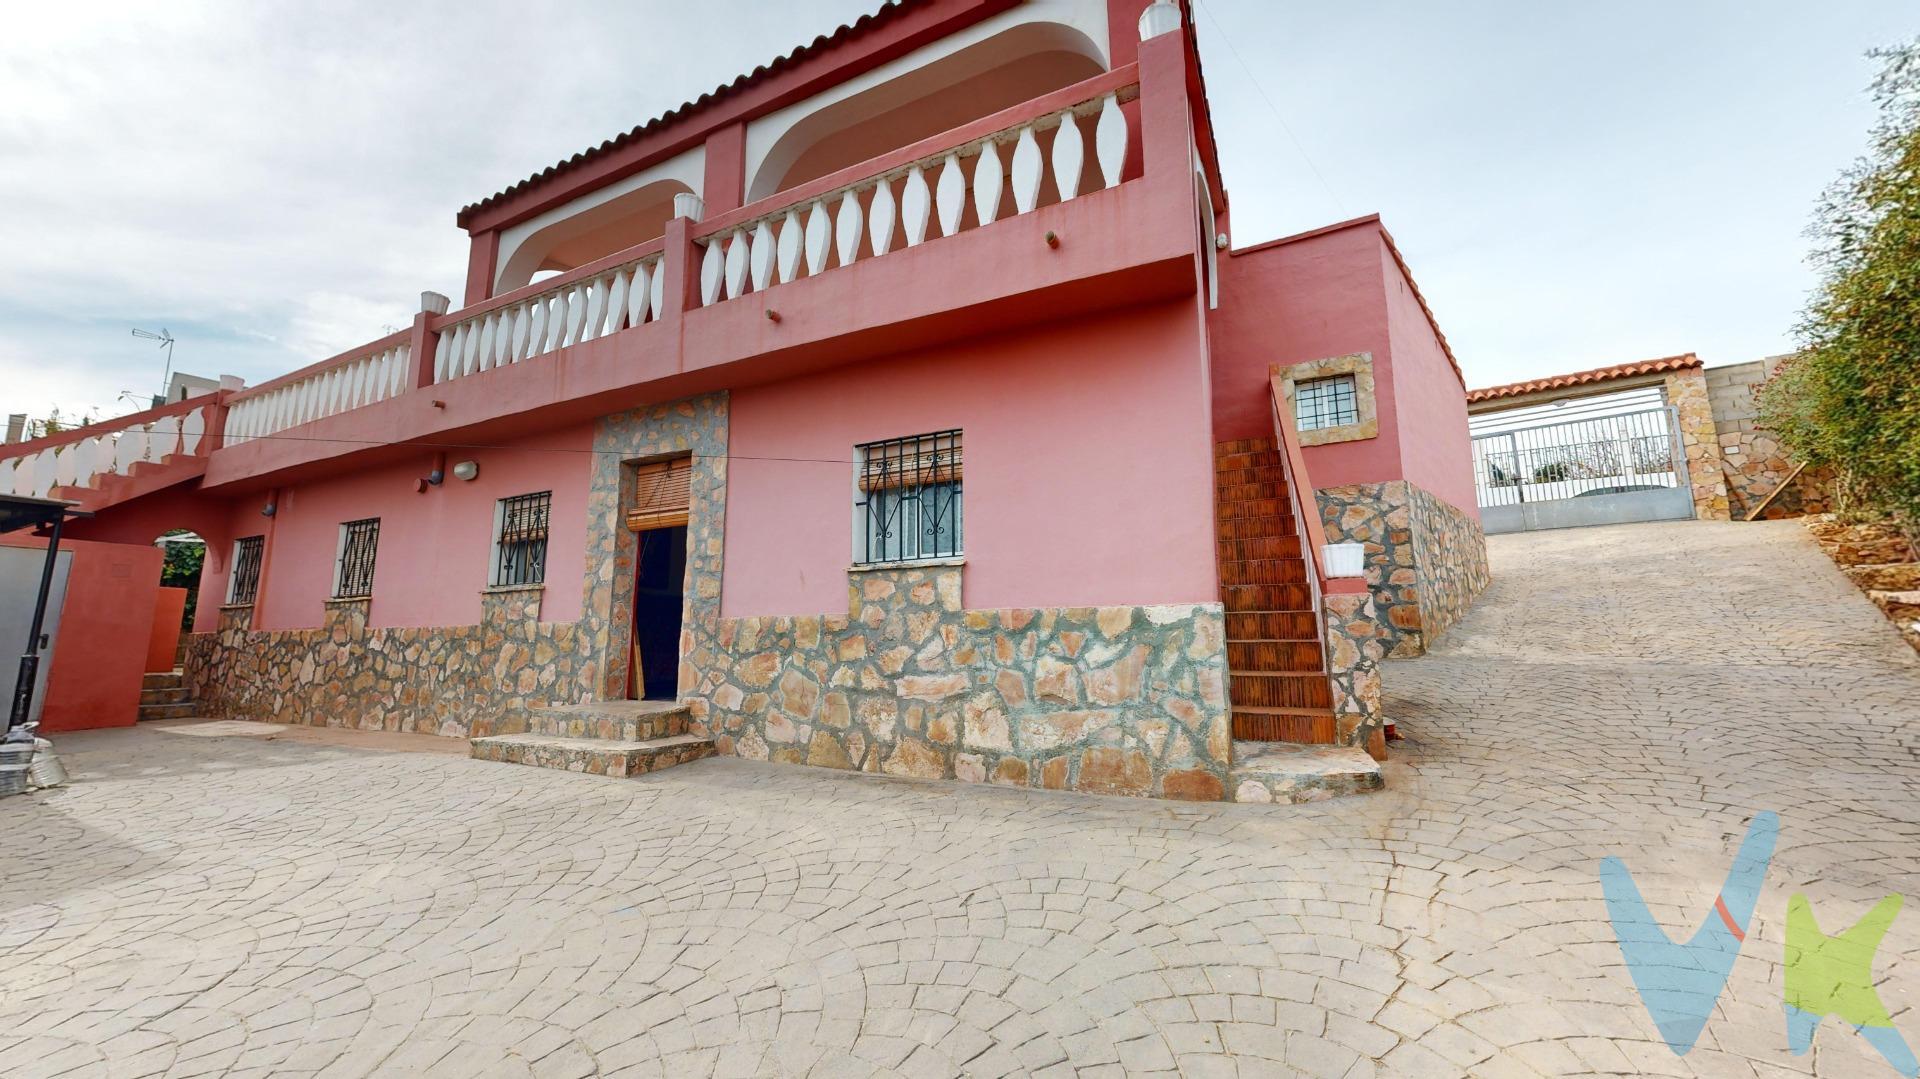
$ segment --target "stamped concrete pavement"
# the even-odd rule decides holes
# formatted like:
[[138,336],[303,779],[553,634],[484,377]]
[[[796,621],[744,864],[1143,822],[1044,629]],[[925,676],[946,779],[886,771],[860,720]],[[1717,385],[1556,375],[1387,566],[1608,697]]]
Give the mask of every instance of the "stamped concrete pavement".
[[[9,1076],[266,1075],[1142,1074],[1233,1075],[1893,1075],[1858,1034],[1829,1018],[1807,1057],[1788,1053],[1780,1000],[1786,897],[1804,891],[1828,933],[1850,925],[1887,892],[1920,893],[1920,663],[1793,525],[1680,523],[1496,537],[1494,586],[1431,656],[1388,664],[1389,707],[1404,733],[1385,793],[1307,806],[1172,804],[894,780],[729,760],[701,761],[633,781],[570,775],[325,739],[258,738],[254,724],[141,729],[62,736],[73,786],[0,804],[0,1072]],[[1620,854],[1670,934],[1684,940],[1707,913],[1749,817],[1769,808],[1782,814],[1780,849],[1717,1014],[1685,1058],[1661,1043],[1621,961],[1600,896],[1597,861]],[[1920,1043],[1920,912],[1908,912],[1881,945],[1874,970],[1897,1027]]]

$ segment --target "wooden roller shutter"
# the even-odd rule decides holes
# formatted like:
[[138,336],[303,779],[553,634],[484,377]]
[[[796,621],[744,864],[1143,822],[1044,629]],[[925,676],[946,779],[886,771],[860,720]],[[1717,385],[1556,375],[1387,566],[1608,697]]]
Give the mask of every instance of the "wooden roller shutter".
[[963,465],[960,431],[951,431],[917,438],[863,445],[859,487],[864,492],[903,488],[917,488],[939,484],[955,484],[963,482]]
[[635,501],[626,516],[627,527],[635,531],[686,525],[689,519],[691,458],[683,457],[636,467]]

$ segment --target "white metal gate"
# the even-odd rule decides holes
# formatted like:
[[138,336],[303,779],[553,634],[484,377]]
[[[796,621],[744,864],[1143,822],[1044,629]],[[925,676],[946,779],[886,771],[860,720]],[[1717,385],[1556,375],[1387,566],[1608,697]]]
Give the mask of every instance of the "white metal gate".
[[1489,533],[1693,517],[1693,502],[1675,408],[1662,402],[1651,407],[1517,426],[1475,435],[1472,440],[1477,495],[1484,529]]

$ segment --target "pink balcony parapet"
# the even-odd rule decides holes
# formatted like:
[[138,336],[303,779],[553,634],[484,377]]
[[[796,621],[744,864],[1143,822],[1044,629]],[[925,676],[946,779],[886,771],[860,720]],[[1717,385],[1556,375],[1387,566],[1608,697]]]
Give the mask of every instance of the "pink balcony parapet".
[[[1129,64],[701,223],[694,236],[704,248],[699,278],[699,303],[710,305],[855,262],[863,256],[877,258],[892,250],[897,226],[904,248],[995,222],[1010,199],[1014,215],[1076,197],[1094,174],[1088,163],[1083,118],[1094,117],[1093,162],[1106,188],[1121,183],[1131,137],[1122,104],[1139,96],[1138,66]],[[927,177],[937,168],[937,184]]]
[[409,333],[402,331],[235,395],[230,404],[227,445],[235,445],[390,398],[408,389],[407,376],[410,360]]
[[157,467],[185,457],[202,461],[220,444],[227,392],[196,397],[28,441],[0,446],[0,491],[27,497],[67,497],[87,502],[86,492],[100,490],[113,477],[138,476],[137,466]]

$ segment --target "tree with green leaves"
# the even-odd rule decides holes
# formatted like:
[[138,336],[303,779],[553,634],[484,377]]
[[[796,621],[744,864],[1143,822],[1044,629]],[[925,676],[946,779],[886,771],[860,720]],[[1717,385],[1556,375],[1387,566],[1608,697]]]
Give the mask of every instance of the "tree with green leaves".
[[1811,233],[1817,244],[1811,260],[1821,275],[1798,329],[1802,347],[1759,392],[1760,416],[1795,460],[1810,467],[1828,466],[1836,477],[1835,508],[1851,519],[1891,518],[1912,541],[1920,537],[1920,40],[1869,54],[1883,64],[1870,89],[1880,112],[1867,155],[1851,166],[1821,199]]

